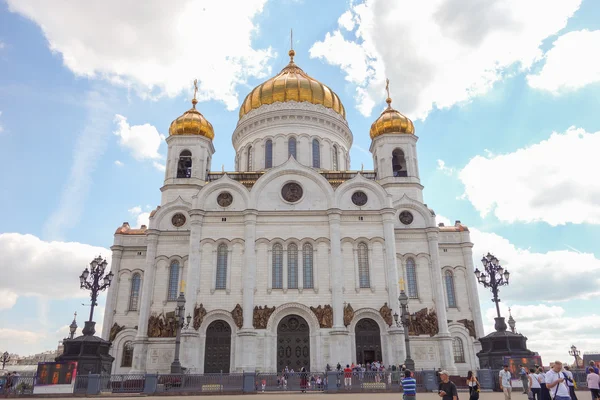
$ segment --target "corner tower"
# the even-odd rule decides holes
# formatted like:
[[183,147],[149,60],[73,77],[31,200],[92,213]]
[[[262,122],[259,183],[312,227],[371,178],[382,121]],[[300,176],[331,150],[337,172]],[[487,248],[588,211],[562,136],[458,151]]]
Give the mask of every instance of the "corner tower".
[[164,185],[161,189],[162,195],[161,204],[165,204],[181,196],[185,201],[191,202],[191,198],[206,182],[211,163],[211,158],[215,151],[212,141],[214,137],[214,130],[212,124],[196,109],[197,80],[193,82],[195,87],[192,108],[185,112],[171,123],[169,130],[169,136],[166,140],[168,148]]

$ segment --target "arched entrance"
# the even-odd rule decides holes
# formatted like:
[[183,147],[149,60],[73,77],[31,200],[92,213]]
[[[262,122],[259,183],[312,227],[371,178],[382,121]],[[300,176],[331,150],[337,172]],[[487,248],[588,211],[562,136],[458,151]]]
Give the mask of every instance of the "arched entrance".
[[222,320],[216,320],[209,325],[206,332],[204,369],[204,373],[230,373],[231,336],[231,328],[229,324]]
[[370,363],[374,361],[378,361],[382,362],[381,339],[379,325],[373,320],[368,318],[364,318],[359,320],[355,328],[356,354],[356,362],[362,364]]
[[298,371],[303,367],[310,372],[310,332],[308,324],[305,319],[297,315],[288,315],[279,322],[277,330],[277,367],[278,371],[282,371],[286,366],[290,369],[294,369],[294,371]]

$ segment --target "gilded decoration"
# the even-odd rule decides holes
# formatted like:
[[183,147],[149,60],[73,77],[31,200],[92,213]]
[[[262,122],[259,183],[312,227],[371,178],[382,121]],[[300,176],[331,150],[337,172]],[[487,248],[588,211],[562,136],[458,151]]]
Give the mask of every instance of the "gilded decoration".
[[354,317],[354,311],[349,302],[344,308],[344,312],[343,316],[344,318],[344,324],[346,327],[350,325]]
[[424,308],[419,311],[414,313],[414,318],[410,321],[409,330],[409,334],[414,336],[423,335],[435,336],[439,331],[437,316],[435,309],[428,310],[427,308]]
[[272,104],[278,102],[286,102],[290,101],[301,102],[306,102],[318,105],[321,105],[334,111],[345,119],[345,110],[338,96],[335,92],[325,85],[308,75],[298,66],[294,62],[295,50],[289,50],[290,62],[280,73],[261,84],[255,88],[247,95],[240,108],[239,115],[240,119],[249,112],[262,106]]
[[196,135],[203,136],[211,140],[214,138],[214,130],[212,124],[196,109],[196,105],[198,102],[196,98],[196,94],[198,90],[197,83],[197,79],[194,82],[194,97],[192,101],[192,108],[184,113],[172,122],[169,128],[169,135]]
[[396,110],[391,107],[392,100],[389,93],[389,78],[386,82],[386,90],[388,95],[386,102],[388,105],[386,109],[382,112],[380,116],[372,125],[370,131],[370,137],[373,139],[378,136],[389,133],[404,134],[414,134],[414,126],[411,120]]
[[463,324],[468,331],[470,336],[471,336],[476,339],[477,338],[474,321],[473,320],[463,319],[462,320],[458,320],[457,322]]
[[318,319],[320,328],[333,328],[333,310],[331,306],[327,305],[323,306],[319,305],[318,307],[310,307],[310,308]]
[[232,317],[238,329],[241,329],[243,325],[243,310],[239,303],[238,302],[235,307],[231,312]]
[[198,305],[194,309],[193,324],[193,328],[197,331],[200,327],[203,321],[203,320],[207,313],[206,309],[203,306],[203,304]]
[[109,341],[113,342],[119,332],[126,328],[124,327],[126,326],[120,326],[115,322],[111,328],[109,337]]
[[385,322],[388,326],[392,326],[393,323],[392,310],[387,304],[387,302],[380,308],[379,312],[381,316]]
[[176,328],[175,312],[173,311],[166,313],[163,312],[158,315],[151,315],[148,322],[148,337],[155,338],[162,338],[175,337],[177,329]]
[[253,313],[253,325],[255,329],[266,329],[268,321],[271,315],[275,310],[274,306],[270,308],[265,305],[264,307],[260,306],[255,306]]

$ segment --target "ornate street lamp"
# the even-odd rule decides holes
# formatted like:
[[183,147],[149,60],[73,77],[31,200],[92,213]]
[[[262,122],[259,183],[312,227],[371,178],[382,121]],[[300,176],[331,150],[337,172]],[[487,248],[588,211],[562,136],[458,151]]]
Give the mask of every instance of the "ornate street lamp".
[[574,368],[578,368],[578,357],[580,356],[581,352],[581,351],[577,349],[575,345],[572,345],[570,348],[569,355],[573,356],[575,359],[575,363]]
[[76,320],[77,312],[74,313],[74,318],[72,322],[69,327],[70,332],[69,339],[73,339],[75,335],[76,331],[78,327]]
[[190,324],[192,317],[188,314],[187,318],[184,317],[185,313],[185,306],[186,300],[184,295],[183,288],[177,300],[177,306],[175,310],[175,320],[172,319],[168,322],[176,324],[176,342],[174,360],[171,365],[171,374],[182,374],[182,367],[179,358],[180,349],[181,333],[182,328],[188,328]]
[[1,358],[2,364],[2,369],[4,369],[7,362],[8,363],[11,359],[9,354],[6,350],[2,355],[2,360]]
[[508,285],[509,281],[510,273],[501,266],[498,259],[489,253],[481,259],[484,267],[484,272],[477,269],[474,272],[477,278],[478,282],[482,284],[485,288],[490,288],[493,295],[492,301],[495,303],[496,307],[497,315],[495,327],[496,331],[506,331],[507,327],[506,324],[501,316],[499,306],[500,299],[498,297],[499,287]]
[[[406,353],[406,358],[404,364],[408,370],[414,371],[415,366],[414,361],[411,357],[410,349],[409,332],[410,321],[415,318],[408,312],[408,303],[409,299],[404,290],[403,285],[401,281],[401,290],[400,295],[398,299],[401,307],[401,315],[400,317],[401,325],[404,327],[404,333]],[[393,316],[397,327],[399,327],[400,323],[398,322],[399,316],[396,311]]]
[[93,322],[93,314],[95,306],[97,306],[97,298],[99,293],[109,287],[114,276],[112,271],[105,275],[105,270],[108,264],[100,255],[90,263],[90,269],[86,268],[80,276],[80,288],[85,289],[90,291],[91,301],[89,320],[85,322],[85,326],[81,333],[86,336],[93,336],[95,332],[95,322]]

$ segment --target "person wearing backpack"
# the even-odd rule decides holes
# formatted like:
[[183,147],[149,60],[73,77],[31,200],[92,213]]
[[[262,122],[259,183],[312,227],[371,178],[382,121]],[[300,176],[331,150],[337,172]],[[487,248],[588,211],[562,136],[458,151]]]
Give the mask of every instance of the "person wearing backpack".
[[553,365],[551,370],[547,372],[545,377],[546,385],[550,393],[551,398],[554,400],[571,400],[570,391],[567,385],[567,381],[566,376],[562,370],[563,364],[559,361],[555,361],[554,365]]

